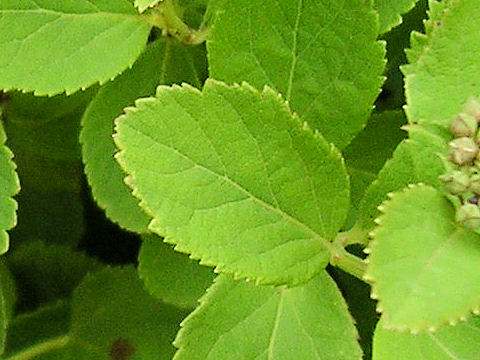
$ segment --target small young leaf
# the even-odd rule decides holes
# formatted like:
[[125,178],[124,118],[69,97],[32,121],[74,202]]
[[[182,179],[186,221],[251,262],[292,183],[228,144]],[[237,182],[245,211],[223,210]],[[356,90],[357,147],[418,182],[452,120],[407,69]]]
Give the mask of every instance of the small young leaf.
[[382,205],[383,214],[378,219],[378,226],[374,233],[374,239],[370,246],[369,266],[365,278],[373,281],[372,296],[379,299],[378,308],[382,313],[382,317],[385,327],[418,331],[428,328],[437,328],[441,325],[467,316],[469,312],[480,307],[480,236],[457,225],[454,221],[454,207],[437,189],[425,186],[417,186],[394,194],[390,200]]
[[380,21],[380,34],[386,33],[388,31],[393,27],[394,27],[402,23],[402,19],[401,15],[407,12],[415,6],[415,3],[419,0],[398,0],[394,1],[386,0],[374,0],[375,8],[378,12]]
[[401,140],[405,137],[406,133],[399,128],[405,123],[405,117],[403,111],[386,111],[379,114],[373,114],[364,130],[355,137],[343,153],[347,169],[350,176],[351,188],[351,210],[350,217],[354,218],[364,193],[370,183],[376,179],[378,173],[387,159],[391,157],[395,148]]
[[115,118],[122,114],[123,108],[132,105],[136,99],[155,94],[156,85],[178,83],[185,81],[200,87],[203,79],[199,78],[202,70],[197,70],[192,59],[195,56],[206,58],[204,53],[200,47],[187,48],[172,39],[160,39],[148,47],[132,68],[101,88],[86,110],[82,119],[82,127],[80,138],[85,166],[85,171],[93,196],[100,207],[105,209],[107,217],[124,228],[134,232],[143,232],[147,230],[148,218],[138,205],[138,200],[132,196],[129,190],[123,181],[124,173],[113,158],[116,149],[112,139]]
[[144,49],[151,27],[128,0],[93,0],[61,1],[51,0],[33,1],[1,0],[0,8],[0,89],[18,89],[26,92],[33,91],[39,95],[52,95],[66,91],[69,94],[98,82],[103,83],[114,77],[132,64]]
[[166,305],[155,299],[146,292],[133,267],[107,268],[96,274],[88,275],[74,293],[72,305],[72,324],[70,336],[72,342],[83,349],[85,355],[68,357],[75,359],[103,359],[122,360],[132,358],[146,360],[171,359],[174,349],[171,343],[178,329],[180,321],[185,317],[187,313],[172,306]]
[[292,107],[311,127],[320,131],[325,138],[341,149],[363,128],[369,116],[383,80],[381,76],[384,69],[384,46],[377,41],[378,31],[378,21],[370,1],[358,0],[343,1],[329,0],[306,1],[300,0],[265,0],[260,3],[250,0],[222,2],[207,41],[210,72],[211,77],[230,83],[246,81],[260,90],[266,84],[282,94]]
[[387,360],[410,359],[435,360],[474,360],[478,359],[478,345],[480,342],[480,318],[475,316],[470,318],[465,322],[461,322],[454,326],[445,326],[433,332],[427,331],[415,335],[408,332],[401,332],[385,329],[380,321],[375,332],[373,348],[373,360]]
[[259,286],[243,281],[236,281],[225,275],[219,275],[205,297],[201,299],[201,305],[182,323],[182,327],[174,343],[179,349],[175,355],[174,360],[204,360],[269,359],[273,360],[290,359],[358,360],[362,358],[361,350],[356,340],[358,335],[341,293],[326,272],[322,272],[303,286],[288,289],[283,287],[277,288]]
[[147,9],[151,7],[153,7],[158,3],[164,0],[135,0],[135,5],[138,9],[140,13],[144,12]]
[[327,265],[330,258],[330,243],[344,222],[348,208],[348,180],[341,155],[318,134],[314,134],[295,117],[277,94],[267,87],[261,94],[246,84],[231,87],[209,79],[201,92],[189,86],[159,87],[156,98],[141,100],[122,117],[117,120],[117,132],[115,140],[120,150],[117,159],[129,175],[128,181],[141,201],[140,205],[154,218],[149,228],[176,245],[177,250],[189,253],[204,264],[217,266],[217,270],[235,274],[240,277],[254,278],[261,282],[292,285],[306,282]]
[[448,128],[453,117],[459,113],[469,97],[480,95],[480,43],[477,36],[480,31],[480,22],[477,15],[478,9],[478,0],[448,1],[439,2],[432,0],[430,4],[430,18],[426,26],[426,35],[416,35],[412,44],[412,50],[408,57],[412,64],[402,68],[405,75],[405,85],[407,102],[406,113],[410,122],[437,124]]
[[15,171],[16,165],[12,162],[13,154],[5,145],[6,137],[2,122],[0,120],[0,254],[4,253],[8,250],[9,244],[9,238],[7,231],[14,227],[16,224],[16,215],[17,203],[12,197],[17,194],[20,189],[19,179]]
[[442,129],[427,128],[416,126],[409,126],[409,132],[410,138],[401,142],[394,152],[393,158],[387,161],[379,174],[377,179],[368,188],[360,204],[359,215],[359,220],[363,229],[369,229],[374,228],[374,219],[378,216],[379,212],[377,208],[380,203],[386,199],[388,193],[402,189],[408,185],[421,182],[431,185],[439,189],[443,189],[443,184],[439,181],[438,177],[445,171],[443,162],[439,154],[446,153],[446,145],[449,134]]
[[151,294],[165,302],[181,307],[193,308],[197,306],[197,301],[211,284],[214,278],[214,274],[211,268],[201,266],[196,262],[190,259],[186,255],[175,252],[173,248],[169,245],[164,243],[162,239],[154,235],[144,235],[142,238],[142,244],[138,260],[139,264],[138,269],[139,275],[144,281],[147,288]]

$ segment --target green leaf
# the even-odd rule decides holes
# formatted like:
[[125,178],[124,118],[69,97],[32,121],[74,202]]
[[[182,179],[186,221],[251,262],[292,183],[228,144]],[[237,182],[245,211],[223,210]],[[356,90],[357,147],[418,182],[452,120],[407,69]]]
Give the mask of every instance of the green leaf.
[[326,272],[322,272],[305,285],[288,289],[283,287],[277,288],[259,286],[243,281],[235,281],[224,275],[219,276],[201,301],[201,305],[182,323],[182,327],[174,343],[179,349],[173,359],[178,360],[271,359],[318,359],[333,360],[362,359],[361,350],[357,342],[357,333],[346,305],[336,285]]
[[345,159],[345,163],[350,177],[351,187],[351,210],[350,217],[354,219],[364,193],[370,183],[376,179],[378,173],[381,169],[387,159],[391,157],[394,150],[398,143],[405,137],[406,133],[400,129],[401,125],[405,123],[405,117],[402,111],[388,111],[381,113],[372,115],[367,126],[362,132],[358,134],[344,151],[343,155]]
[[78,138],[81,116],[88,101],[94,95],[93,91],[86,94],[80,92],[70,97],[60,96],[51,99],[16,93],[12,95],[5,108],[5,128],[8,138],[8,145],[15,154],[15,160],[18,167],[17,171],[22,182],[22,189],[17,198],[19,205],[17,227],[11,232],[12,246],[34,239],[41,239],[63,244],[67,243],[76,244],[83,235],[84,227],[83,193],[83,177],[79,143]]
[[315,129],[319,130],[325,138],[340,148],[344,148],[367,121],[383,80],[381,76],[384,69],[384,44],[377,42],[378,21],[369,1],[359,0],[348,1],[324,0],[311,1],[269,0],[260,3],[244,0],[223,2],[211,30],[207,45],[211,77],[230,83],[246,81],[260,90],[266,84],[282,94],[296,112]]
[[401,142],[394,152],[392,159],[388,160],[378,175],[378,178],[368,188],[362,200],[358,211],[360,224],[362,228],[368,230],[374,227],[374,220],[379,214],[377,207],[380,203],[386,199],[388,193],[402,189],[408,185],[422,182],[435,187],[439,189],[443,189],[443,185],[438,178],[444,171],[444,164],[439,155],[445,153],[447,140],[450,135],[443,129],[427,128],[416,126],[409,126],[408,130],[410,138]]
[[375,0],[375,9],[379,12],[380,26],[380,34],[385,33],[394,27],[402,23],[402,14],[406,13],[413,8],[418,0],[398,0],[394,1],[384,0]]
[[165,302],[181,307],[193,308],[197,306],[197,301],[211,284],[214,278],[214,274],[212,269],[200,265],[183,254],[174,251],[170,245],[164,243],[162,239],[154,235],[146,235],[142,237],[142,245],[140,251],[138,260],[139,264],[138,269],[139,275],[144,281],[147,288],[151,294]]
[[365,278],[372,281],[372,297],[379,299],[378,310],[382,312],[384,327],[419,331],[427,328],[434,329],[444,324],[466,316],[471,311],[480,309],[480,236],[457,225],[454,221],[454,207],[437,189],[425,186],[417,186],[392,195],[391,199],[380,207],[383,213],[377,220],[378,226],[374,232],[374,239],[370,246],[369,264]]
[[97,271],[100,267],[100,263],[82,253],[65,246],[53,245],[46,245],[40,241],[36,241],[22,246],[7,255],[7,263],[13,276],[16,280],[20,295],[19,303],[16,307],[20,310],[31,309],[43,304],[70,297],[73,291],[87,273],[93,271]]
[[454,326],[446,326],[439,329],[435,332],[423,332],[415,335],[407,332],[399,332],[392,330],[388,330],[382,327],[382,322],[379,323],[375,332],[373,360],[387,360],[410,359],[435,360],[450,360],[454,359],[463,360],[473,360],[478,359],[478,345],[480,342],[480,317],[470,317],[466,322],[462,322]]
[[82,355],[75,354],[75,348],[68,359],[94,359],[98,360],[119,359],[129,359],[115,354],[130,353],[132,358],[146,360],[170,359],[174,353],[174,349],[171,343],[178,329],[180,321],[185,317],[186,312],[160,302],[149,295],[145,290],[133,267],[108,268],[96,274],[88,275],[74,293],[71,334],[71,342],[84,350]]
[[98,82],[106,82],[133,64],[144,48],[151,28],[146,19],[138,14],[129,0],[81,0],[73,1],[37,0],[27,0],[20,2],[16,0],[3,0],[0,5],[0,89],[18,89],[25,92],[33,91],[38,95],[52,95],[66,91],[69,94]]
[[148,218],[138,205],[138,200],[132,196],[130,191],[123,181],[124,173],[115,161],[113,156],[116,150],[112,137],[115,118],[122,114],[123,108],[133,104],[137,98],[153,95],[158,84],[168,84],[185,81],[200,87],[202,82],[201,71],[197,69],[192,59],[196,56],[205,58],[205,54],[200,47],[184,47],[172,39],[161,39],[150,46],[138,60],[132,68],[111,82],[102,87],[88,107],[82,119],[82,129],[80,134],[85,170],[94,198],[101,208],[105,209],[107,215],[110,219],[126,229],[135,232],[143,232],[147,230]]
[[148,8],[153,7],[158,3],[164,0],[135,0],[134,6],[135,5],[138,9],[140,13],[142,13]]
[[116,143],[120,150],[117,159],[130,176],[126,179],[141,200],[141,206],[154,217],[149,228],[177,246],[177,250],[191,254],[203,264],[217,266],[217,270],[235,274],[240,277],[253,278],[261,282],[293,285],[306,282],[328,264],[330,256],[330,242],[344,222],[348,208],[348,179],[340,154],[318,134],[314,134],[293,115],[278,95],[267,87],[261,94],[246,84],[231,87],[209,79],[201,92],[189,86],[159,87],[157,97],[138,101],[135,108],[127,109],[127,114],[117,120]]
[[17,221],[16,214],[17,204],[13,197],[15,195],[19,192],[20,188],[19,179],[17,173],[15,172],[16,166],[12,161],[13,155],[10,149],[5,146],[6,136],[1,120],[0,123],[0,254],[4,253],[8,250],[9,244],[9,237],[7,231],[14,227]]
[[402,68],[405,75],[405,85],[407,102],[406,113],[410,122],[416,122],[422,124],[437,124],[446,128],[450,123],[453,117],[460,112],[467,99],[472,96],[480,96],[480,43],[477,36],[480,31],[480,22],[476,15],[478,10],[478,1],[474,0],[454,1],[450,0],[439,3],[435,1],[430,1],[430,18],[426,26],[426,35],[415,35],[412,39],[412,49],[409,55],[409,59],[412,64]]

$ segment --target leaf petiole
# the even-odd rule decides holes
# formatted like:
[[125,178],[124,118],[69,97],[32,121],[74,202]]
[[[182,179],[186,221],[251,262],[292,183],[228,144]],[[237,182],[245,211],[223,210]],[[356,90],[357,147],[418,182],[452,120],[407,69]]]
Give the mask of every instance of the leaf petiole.
[[332,253],[330,261],[330,264],[339,268],[359,279],[365,282],[364,276],[367,267],[367,263],[362,259],[350,253],[345,249],[343,244],[337,238],[332,244]]
[[40,355],[65,347],[70,342],[70,336],[66,335],[58,337],[41,342],[32,346],[9,357],[5,358],[5,360],[28,360],[33,359]]

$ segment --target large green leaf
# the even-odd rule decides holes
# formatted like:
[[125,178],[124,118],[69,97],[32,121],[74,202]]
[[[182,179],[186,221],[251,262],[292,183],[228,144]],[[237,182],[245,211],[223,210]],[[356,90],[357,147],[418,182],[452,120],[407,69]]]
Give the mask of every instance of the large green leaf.
[[478,349],[480,342],[480,317],[471,317],[465,322],[461,322],[454,326],[446,326],[439,329],[435,332],[423,332],[415,335],[408,332],[400,332],[392,330],[388,330],[382,327],[382,321],[379,323],[375,332],[373,348],[373,360],[397,360],[401,359],[442,360],[475,360],[479,358]]
[[[72,343],[77,345],[65,359],[105,360],[114,359],[138,359],[147,360],[170,359],[174,353],[174,349],[171,343],[179,327],[180,321],[186,316],[186,312],[160,302],[147,293],[142,282],[137,276],[134,267],[126,267],[122,269],[116,268],[108,268],[96,274],[88,275],[75,292],[72,305],[72,325],[70,335]],[[122,357],[118,354],[127,354],[131,355]]]
[[480,43],[479,39],[480,27],[480,19],[478,15],[478,0],[472,0],[454,1],[450,0],[439,2],[431,0],[430,5],[430,18],[426,26],[426,35],[415,35],[412,39],[412,49],[409,55],[409,60],[412,64],[401,68],[406,76],[405,85],[407,102],[406,113],[410,122],[437,124],[447,127],[454,116],[460,112],[467,99],[472,96],[480,96]]
[[394,1],[386,0],[375,0],[375,9],[379,12],[380,26],[380,33],[384,33],[388,31],[393,27],[400,24],[402,21],[401,15],[407,12],[414,7],[415,3],[419,0],[398,0]]
[[135,108],[127,109],[127,114],[117,120],[116,143],[120,150],[117,159],[130,176],[126,179],[141,200],[141,205],[153,218],[149,228],[177,246],[177,250],[189,253],[204,264],[217,266],[217,270],[233,273],[240,277],[252,278],[265,283],[286,283],[291,285],[305,282],[326,266],[330,258],[330,243],[345,220],[348,209],[348,179],[340,154],[321,137],[304,126],[275,92],[266,87],[261,94],[246,84],[231,87],[209,79],[201,92],[189,86],[159,87],[157,97],[138,101]]
[[457,225],[454,221],[454,207],[437,189],[426,186],[417,186],[392,195],[392,199],[380,206],[383,213],[377,220],[378,226],[374,233],[374,239],[370,246],[369,264],[365,278],[373,282],[372,289],[372,296],[379,299],[378,310],[383,313],[382,318],[385,327],[418,331],[428,328],[436,328],[443,324],[465,317],[470,311],[480,309],[480,236]]
[[340,292],[333,281],[326,272],[322,272],[305,285],[289,289],[283,287],[275,288],[259,286],[242,281],[236,281],[224,275],[218,277],[206,296],[201,300],[201,304],[182,324],[182,328],[174,343],[179,349],[173,359],[178,360],[220,360],[252,359],[279,360],[300,359],[304,360],[317,359],[333,360],[362,359],[361,350],[357,342],[357,333]]
[[445,171],[443,162],[439,154],[445,153],[449,134],[442,129],[429,128],[429,129],[417,126],[409,126],[409,132],[410,138],[403,141],[394,151],[393,158],[387,161],[382,169],[379,173],[377,179],[370,185],[361,201],[359,211],[359,220],[362,228],[368,230],[374,228],[374,219],[380,214],[377,208],[380,203],[386,199],[388,193],[401,189],[410,184],[422,182],[435,187],[439,189],[443,189],[443,184],[439,181],[438,177]]
[[129,0],[66,0],[62,1],[50,0],[2,0],[0,4],[0,89],[19,89],[23,91],[33,91],[39,95],[51,95],[63,92],[71,93],[81,88],[85,88],[97,82],[103,83],[112,78],[133,64],[144,48],[151,26],[136,10]]
[[94,197],[99,206],[105,209],[107,216],[121,226],[131,231],[138,232],[145,232],[148,224],[148,218],[138,206],[138,200],[132,196],[129,190],[123,181],[124,173],[113,158],[116,149],[112,139],[115,118],[122,114],[123,108],[132,105],[136,99],[154,94],[158,84],[164,84],[179,83],[185,81],[196,86],[200,87],[202,83],[202,69],[197,70],[192,57],[206,58],[202,47],[184,47],[172,39],[161,39],[148,47],[147,51],[142,55],[132,68],[111,82],[102,87],[88,107],[82,119],[82,129],[80,136],[86,175]]
[[138,260],[139,264],[138,269],[139,276],[143,279],[147,288],[151,294],[165,302],[180,307],[195,308],[198,300],[202,295],[211,284],[214,278],[214,274],[211,268],[201,266],[196,262],[188,258],[187,255],[176,252],[169,244],[165,244],[162,239],[154,235],[146,235],[142,237],[142,245],[140,251]]
[[384,68],[384,45],[377,42],[378,21],[370,1],[360,0],[347,1],[327,0],[306,1],[276,0],[256,1],[245,0],[241,1],[223,1],[207,42],[211,77],[231,83],[246,81],[260,90],[266,84],[283,94],[292,107],[312,128],[317,129],[330,141],[342,149],[366,123],[382,82],[381,74]]
[[0,254],[7,252],[9,245],[9,237],[7,231],[15,226],[17,221],[16,216],[17,203],[12,197],[17,194],[20,189],[19,179],[15,170],[16,167],[12,160],[13,156],[12,152],[5,145],[6,137],[1,120],[0,120]]

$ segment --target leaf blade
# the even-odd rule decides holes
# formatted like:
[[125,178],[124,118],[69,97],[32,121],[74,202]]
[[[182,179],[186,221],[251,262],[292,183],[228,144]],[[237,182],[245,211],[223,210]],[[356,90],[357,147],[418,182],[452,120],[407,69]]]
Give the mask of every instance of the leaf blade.
[[378,309],[383,312],[384,327],[403,330],[408,329],[418,332],[427,328],[437,328],[442,325],[459,319],[480,306],[480,274],[480,236],[454,224],[454,208],[436,189],[426,186],[416,186],[395,194],[390,200],[382,205],[383,214],[378,218],[379,225],[374,233],[374,240],[370,245],[369,264],[365,278],[373,280],[372,295],[379,298]]
[[259,286],[241,281],[235,281],[224,275],[219,276],[201,301],[201,305],[183,322],[174,344],[179,349],[175,355],[174,360],[191,359],[206,359],[210,360],[223,359],[290,359],[294,358],[309,359],[361,359],[361,351],[356,340],[357,334],[343,298],[332,279],[323,271],[304,286],[288,289]]
[[90,1],[84,0],[72,2],[41,1],[43,2],[25,1],[20,4],[13,0],[5,0],[0,6],[0,89],[18,89],[26,92],[33,91],[38,95],[52,95],[64,92],[69,94],[98,82],[102,83],[114,77],[131,65],[143,50],[151,27],[143,18],[139,16],[131,3],[125,0]]
[[380,90],[384,65],[384,46],[377,41],[377,17],[369,2],[361,1],[338,2],[330,0],[310,1],[268,0],[259,4],[249,1],[223,2],[219,8],[207,44],[211,77],[230,83],[248,82],[259,90],[266,84],[282,94],[296,112],[315,129],[341,149],[345,147],[357,132],[363,128],[371,112],[373,103]]
[[[150,225],[151,230],[166,237],[166,241],[175,243],[177,250],[190,253],[207,265],[215,265],[219,270],[254,278],[260,281],[298,283],[304,282],[327,264],[330,257],[328,239],[332,239],[345,220],[348,204],[348,180],[340,154],[319,136],[302,127],[275,92],[267,89],[261,94],[247,85],[229,87],[219,82],[208,80],[202,93],[188,86],[167,88],[160,87],[156,98],[137,102],[137,108],[130,110],[126,116],[117,120],[116,143],[120,150],[117,159],[129,175],[128,181],[141,201],[141,206],[154,217]],[[134,150],[141,143],[145,150],[141,155]],[[272,263],[267,268],[263,263],[268,259]],[[190,145],[195,138],[195,146]]]

